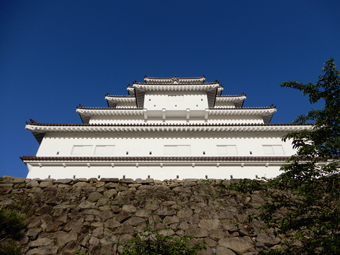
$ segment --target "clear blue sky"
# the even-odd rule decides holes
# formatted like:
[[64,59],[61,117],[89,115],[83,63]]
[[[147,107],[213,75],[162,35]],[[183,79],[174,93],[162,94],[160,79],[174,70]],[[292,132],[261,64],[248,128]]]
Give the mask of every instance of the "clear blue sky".
[[219,80],[224,86],[224,94],[248,94],[244,107],[276,105],[278,110],[271,123],[289,123],[299,114],[307,113],[312,107],[299,91],[279,87],[280,83],[289,80],[304,82],[316,82],[325,61],[332,56],[340,68],[340,1],[290,1],[259,1],[164,1],[77,1],[73,0],[43,1],[14,1],[0,0],[0,92],[1,122],[0,175],[27,176],[27,169],[18,156],[36,155],[38,144],[31,133],[25,129],[25,122],[31,118],[36,121],[46,123],[81,123],[80,117],[75,111],[78,104],[91,107],[105,107],[104,93],[126,95],[126,85],[134,80],[143,81],[144,74],[153,77],[191,77],[205,75],[207,81]]

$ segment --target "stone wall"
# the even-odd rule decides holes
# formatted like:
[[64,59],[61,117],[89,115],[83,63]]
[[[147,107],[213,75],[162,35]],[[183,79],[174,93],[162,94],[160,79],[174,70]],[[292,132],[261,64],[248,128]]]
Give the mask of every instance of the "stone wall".
[[[58,180],[48,179],[41,180],[10,177],[1,177],[0,182],[0,209],[14,209],[27,215],[27,229],[25,233],[25,238],[20,242],[25,255],[42,254],[76,254],[76,252],[91,254],[120,254],[123,248],[123,244],[145,228],[147,221],[162,234],[168,236],[193,236],[192,243],[203,240],[208,243],[208,249],[198,254],[248,254],[256,254],[262,250],[267,250],[280,243],[281,239],[274,236],[271,229],[263,229],[264,224],[256,219],[248,223],[246,215],[259,213],[257,207],[264,203],[266,197],[259,193],[246,194],[229,191],[221,192],[213,185],[221,180],[210,180],[206,181],[193,179],[160,181],[151,179],[142,180],[122,179],[62,179]],[[226,185],[235,180],[223,180]]]

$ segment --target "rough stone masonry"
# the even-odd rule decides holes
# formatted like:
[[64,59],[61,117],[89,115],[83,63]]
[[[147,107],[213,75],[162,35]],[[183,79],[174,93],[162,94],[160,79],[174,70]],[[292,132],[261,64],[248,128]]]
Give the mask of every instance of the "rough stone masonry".
[[25,237],[20,244],[25,255],[42,254],[77,254],[75,252],[91,254],[121,254],[125,242],[144,230],[147,221],[160,233],[166,236],[193,236],[192,243],[204,240],[209,244],[207,250],[199,252],[200,255],[220,254],[233,255],[253,255],[262,250],[267,250],[277,246],[281,241],[281,237],[274,237],[272,229],[265,229],[264,223],[257,220],[247,221],[247,215],[259,213],[258,207],[265,202],[265,196],[259,193],[245,194],[232,191],[225,191],[221,192],[213,185],[222,181],[226,185],[235,180],[201,180],[193,179],[160,181],[151,179],[117,179],[113,178],[105,179],[43,179],[29,179],[4,176],[0,180],[0,209],[13,209],[26,215],[28,225],[25,233]]

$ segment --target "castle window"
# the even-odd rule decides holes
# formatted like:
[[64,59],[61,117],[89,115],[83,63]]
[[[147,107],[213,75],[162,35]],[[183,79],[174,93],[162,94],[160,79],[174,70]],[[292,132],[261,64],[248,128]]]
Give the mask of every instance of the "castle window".
[[220,155],[238,155],[238,153],[236,145],[217,145],[217,154]]
[[93,151],[92,147],[94,146],[90,145],[74,145],[72,149],[71,155],[92,155]]
[[189,145],[164,145],[164,155],[191,155],[191,146]]
[[265,155],[283,155],[285,154],[283,149],[282,146],[283,145],[263,145],[263,150]]
[[115,150],[115,146],[113,145],[97,145],[95,149],[95,153],[93,154],[98,155],[113,155]]

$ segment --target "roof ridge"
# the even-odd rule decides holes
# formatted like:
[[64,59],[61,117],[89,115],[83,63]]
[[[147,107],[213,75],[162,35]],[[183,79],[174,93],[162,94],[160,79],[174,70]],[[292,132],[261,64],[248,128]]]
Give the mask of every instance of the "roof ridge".
[[246,96],[246,95],[243,91],[241,94],[237,95],[216,95],[216,97],[233,97]]
[[147,126],[151,127],[160,126],[179,126],[177,127],[184,126],[182,127],[189,126],[198,126],[196,127],[203,126],[208,126],[206,127],[213,126],[298,126],[309,125],[313,125],[316,123],[307,123],[303,124],[299,123],[235,123],[237,124],[225,123],[195,124],[147,124],[143,123],[139,124],[138,123],[134,123],[128,124],[130,123],[114,124],[95,124],[73,123],[43,123],[37,122],[31,119],[30,118],[30,122],[26,122],[26,124],[32,125],[51,126],[88,126],[98,127],[103,126]]
[[275,106],[271,105],[267,107],[233,107],[227,108],[229,107],[221,108],[209,107],[209,109],[227,110],[232,110],[247,109],[247,110],[252,109],[273,109],[277,107]]
[[144,79],[171,79],[175,78],[180,79],[200,79],[205,78],[205,75],[203,75],[199,77],[177,77],[175,74],[174,77],[149,77],[146,75],[145,74]]
[[285,160],[290,157],[284,156],[234,156],[220,157],[216,156],[210,157],[205,156],[203,157],[199,156],[185,157],[168,156],[170,157],[162,156],[154,157],[135,157],[131,156],[121,157],[102,157],[94,156],[88,157],[90,156],[84,157],[50,157],[28,156],[23,156],[19,158],[22,160],[42,160],[40,161],[49,160],[57,160],[61,161],[74,160],[83,161],[81,160],[87,161],[91,160],[96,161],[111,161],[115,160],[124,161],[142,160],[157,161],[167,161],[167,160],[171,161],[175,160],[180,161],[235,161],[253,161],[274,160],[272,161],[279,160]]

